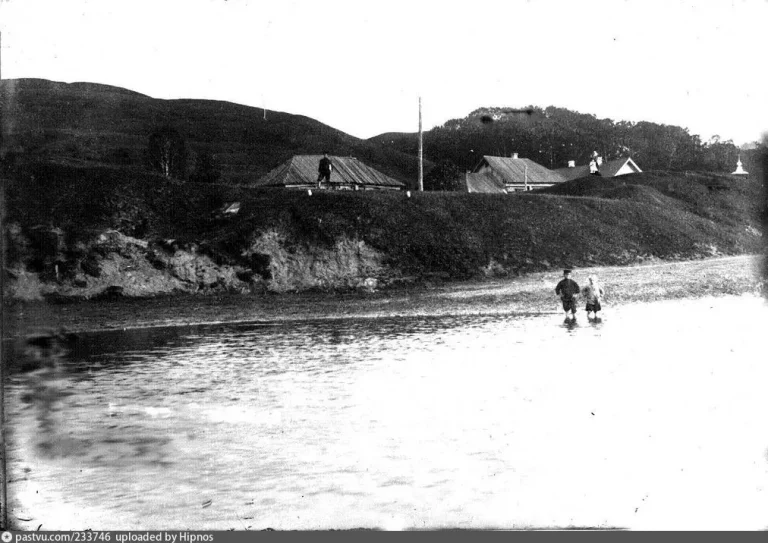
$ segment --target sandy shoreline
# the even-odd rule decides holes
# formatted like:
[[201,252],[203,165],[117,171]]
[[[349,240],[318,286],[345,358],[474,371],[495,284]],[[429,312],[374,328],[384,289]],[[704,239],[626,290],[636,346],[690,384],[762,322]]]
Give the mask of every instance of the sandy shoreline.
[[[246,322],[275,322],[337,318],[373,318],[407,316],[435,316],[476,314],[557,313],[560,305],[554,294],[554,286],[561,277],[561,269],[511,279],[497,279],[423,286],[369,293],[303,293],[257,296],[230,295],[218,296],[189,296],[120,300],[112,302],[82,302],[70,304],[18,303],[4,308],[4,337],[11,338],[48,329],[62,328],[73,333],[151,327]],[[605,307],[609,312],[611,306],[637,302],[763,293],[762,255],[747,255],[680,262],[660,262],[629,267],[599,267],[574,269],[573,279],[584,283],[589,275],[596,275],[606,291]]]

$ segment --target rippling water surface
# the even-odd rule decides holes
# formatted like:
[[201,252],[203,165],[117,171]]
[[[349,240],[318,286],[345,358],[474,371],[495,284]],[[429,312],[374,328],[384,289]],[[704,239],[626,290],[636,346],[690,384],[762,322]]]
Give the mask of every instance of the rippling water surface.
[[7,394],[11,519],[22,529],[145,529],[380,528],[601,526],[658,529],[768,528],[768,372],[763,353],[767,308],[760,299],[741,297],[640,304],[612,309],[598,324],[582,318],[573,326],[554,315],[512,315],[371,319],[163,328],[80,335],[69,355],[47,369],[11,373]]

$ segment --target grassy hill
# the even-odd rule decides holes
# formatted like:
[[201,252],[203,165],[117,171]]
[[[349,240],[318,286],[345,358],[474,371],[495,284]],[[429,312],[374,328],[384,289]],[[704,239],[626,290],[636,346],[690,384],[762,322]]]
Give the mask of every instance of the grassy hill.
[[[334,275],[380,273],[392,276],[464,278],[480,275],[512,276],[562,267],[625,264],[656,259],[688,259],[723,254],[759,253],[764,249],[762,233],[766,214],[759,162],[745,162],[752,175],[746,180],[713,173],[655,171],[614,179],[582,178],[542,191],[504,195],[449,193],[389,193],[320,191],[313,194],[252,187],[248,184],[294,154],[328,150],[337,155],[352,155],[405,182],[416,180],[417,159],[381,143],[360,140],[305,117],[268,111],[231,103],[199,100],[157,100],[125,89],[85,83],[68,84],[39,80],[1,80],[2,105],[2,185],[7,228],[4,234],[9,266],[19,279],[33,273],[49,284],[86,284],[92,293],[121,275],[161,267],[178,270],[164,288],[179,284],[197,292],[196,276],[207,286],[221,280],[242,290],[271,280],[267,268],[286,277],[286,288],[305,288],[316,265]],[[148,170],[145,152],[151,132],[169,124],[182,133],[194,153],[215,155],[223,167],[223,183],[199,183],[165,178]],[[140,240],[129,248],[99,242],[108,229]],[[224,203],[241,201],[241,213],[226,220],[216,213]],[[273,246],[263,255],[253,239],[272,235]],[[112,271],[101,275],[94,262],[108,262]],[[322,285],[353,285],[351,277],[340,283],[332,277]],[[339,246],[347,252],[339,259]]]
[[[304,192],[170,181],[158,175],[109,166],[89,167],[39,163],[14,170],[6,179],[6,218],[32,241],[24,247],[10,240],[9,261],[45,263],[45,247],[33,234],[39,225],[63,231],[64,248],[57,249],[64,268],[77,269],[87,257],[88,243],[104,229],[115,229],[158,246],[166,239],[174,239],[179,247],[195,246],[219,263],[251,267],[254,262],[243,256],[255,237],[270,231],[280,231],[285,255],[320,247],[332,253],[339,240],[359,240],[384,256],[386,266],[398,274],[420,277],[466,278],[481,275],[511,276],[567,266],[621,265],[657,259],[679,260],[719,255],[758,253],[763,250],[761,216],[764,206],[760,183],[717,175],[652,172],[615,179],[582,178],[542,191],[505,195],[450,193],[390,193],[321,191],[309,196]],[[215,215],[216,208],[231,201],[241,201],[241,213],[226,221]]]
[[542,190],[545,194],[599,198],[614,200],[630,200],[667,209],[678,209],[730,228],[759,228],[760,218],[764,207],[763,188],[760,183],[761,175],[757,164],[750,180],[738,179],[731,175],[697,172],[671,172],[655,171],[616,178],[586,177]]
[[0,80],[0,98],[3,112],[2,127],[3,144],[0,156],[68,163],[83,166],[103,165],[124,166],[146,169],[146,151],[150,134],[169,125],[183,134],[194,156],[204,153],[215,157],[222,169],[222,181],[230,183],[250,183],[295,154],[318,154],[327,149],[331,154],[355,157],[407,184],[416,181],[418,167],[416,158],[369,141],[359,139],[307,117],[220,101],[184,99],[176,100],[159,100],[122,88],[89,83],[61,83],[38,79]]

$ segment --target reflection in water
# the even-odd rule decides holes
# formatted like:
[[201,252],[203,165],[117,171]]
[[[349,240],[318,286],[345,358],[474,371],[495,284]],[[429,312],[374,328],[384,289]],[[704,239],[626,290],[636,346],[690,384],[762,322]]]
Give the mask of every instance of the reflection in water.
[[[25,352],[16,345],[4,345],[12,362],[8,386],[12,511],[20,528],[182,528],[212,529],[354,527],[624,526],[658,528],[748,528],[764,525],[766,471],[763,416],[768,407],[762,387],[768,372],[752,355],[759,347],[766,309],[757,299],[731,298],[617,308],[601,320],[560,321],[560,316],[409,317],[160,328],[80,335],[36,370],[25,369]],[[727,321],[688,319],[687,315],[731,315]],[[713,485],[721,489],[716,496],[705,490]]]
[[572,331],[578,327],[579,325],[577,318],[574,318],[566,317],[563,322],[563,325],[568,331]]
[[603,321],[602,317],[587,318],[575,317],[565,317],[562,323],[562,327],[570,332],[580,327],[581,322],[585,322],[589,325],[595,329],[599,329],[602,325]]

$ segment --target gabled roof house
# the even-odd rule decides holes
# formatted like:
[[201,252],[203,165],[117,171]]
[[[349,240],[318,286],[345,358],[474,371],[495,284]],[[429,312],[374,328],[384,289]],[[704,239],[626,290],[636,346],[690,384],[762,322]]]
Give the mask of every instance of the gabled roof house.
[[[352,190],[401,190],[406,188],[404,184],[370,167],[353,157],[347,157],[329,156],[333,166],[330,187],[322,187]],[[254,186],[287,188],[292,189],[303,189],[316,188],[318,175],[318,165],[323,155],[295,155],[289,160],[272,170],[257,181]]]
[[[642,171],[636,163],[629,157],[626,157],[600,163],[598,167],[598,171],[602,177],[614,177],[634,173],[642,173]],[[584,165],[580,166],[571,166],[554,170],[566,180],[571,180],[590,175],[590,170],[589,165]]]
[[557,173],[544,167],[529,159],[519,158],[516,153],[511,157],[484,156],[472,172],[466,174],[465,183],[467,192],[472,193],[480,192],[485,193],[505,193],[530,190],[537,188],[545,188],[566,181],[563,177]]

